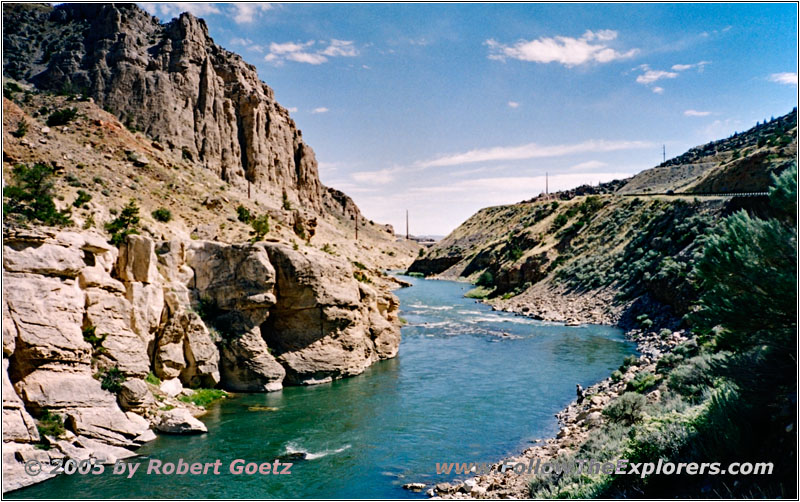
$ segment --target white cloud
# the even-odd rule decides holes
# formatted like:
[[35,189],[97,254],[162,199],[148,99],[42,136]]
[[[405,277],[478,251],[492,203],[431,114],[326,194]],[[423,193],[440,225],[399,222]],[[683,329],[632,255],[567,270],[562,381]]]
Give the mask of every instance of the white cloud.
[[508,101],[507,106],[513,109],[520,107],[520,103],[513,101]]
[[[311,40],[306,42],[292,42],[278,43],[272,42],[269,47],[270,52],[264,57],[265,61],[280,65],[287,61],[291,61],[315,65],[318,65],[326,62],[332,57],[353,57],[360,54],[352,41],[332,39],[328,42]],[[322,45],[318,48],[315,48],[318,44]]]
[[314,65],[318,65],[327,62],[327,58],[325,56],[318,54],[302,52],[294,52],[288,53],[285,57],[286,59],[297,62],[310,64]]
[[314,109],[310,112],[313,114],[319,114],[326,113],[330,110],[326,107],[319,107]]
[[272,9],[272,5],[268,3],[258,2],[248,2],[246,3],[235,3],[231,4],[234,10],[233,15],[234,13],[233,20],[238,24],[248,24],[254,22],[262,12]]
[[701,61],[691,64],[675,64],[670,68],[674,71],[685,71],[693,68],[697,68],[700,73],[704,70],[704,67],[711,63],[708,61]]
[[600,30],[595,32],[588,30],[579,38],[575,38],[562,36],[546,37],[528,41],[523,39],[510,46],[499,42],[493,39],[488,39],[485,43],[489,48],[489,59],[504,61],[509,58],[528,62],[547,63],[555,62],[570,67],[593,62],[604,63],[632,57],[638,53],[638,49],[632,49],[625,52],[620,52],[608,46],[607,43],[617,38],[618,32],[611,30]]
[[652,147],[653,143],[640,141],[620,141],[590,140],[580,143],[548,146],[531,143],[519,146],[476,149],[461,153],[441,156],[437,158],[417,163],[419,167],[438,167],[458,165],[479,162],[484,162],[518,160],[547,157],[555,157],[590,152],[604,152]]
[[797,86],[798,82],[798,76],[796,72],[785,72],[783,73],[774,73],[769,76],[769,80],[773,82],[786,85],[790,85]]
[[484,199],[498,195],[502,198],[497,203],[508,203],[512,201],[532,197],[544,191],[547,183],[551,192],[575,187],[583,184],[594,183],[627,177],[631,173],[619,172],[596,172],[592,173],[574,173],[550,174],[546,179],[545,175],[535,176],[492,177],[469,179],[436,186],[426,186],[411,188],[408,192],[420,194],[471,193],[473,198]]
[[287,110],[288,111],[291,113],[295,113],[299,110],[298,109],[297,107],[288,107]]
[[347,41],[343,40],[331,39],[330,44],[320,53],[326,56],[336,57],[338,56],[353,57],[358,55],[358,51],[353,45],[353,41]]
[[684,111],[683,115],[690,117],[702,117],[711,115],[711,111],[699,111],[691,109]]
[[139,4],[148,12],[153,15],[159,16],[163,19],[170,19],[178,16],[184,12],[188,12],[197,17],[206,16],[212,14],[221,14],[219,9],[214,3],[190,2],[166,2],[162,3],[143,3]]
[[281,55],[289,53],[300,52],[307,48],[316,42],[312,40],[307,42],[303,43],[288,42],[279,44],[279,43],[272,42],[270,45],[270,52],[277,55]]
[[658,94],[663,94],[664,90],[662,87],[657,86],[652,88],[652,92]]
[[252,45],[253,41],[247,38],[246,38],[235,37],[230,40],[230,44],[232,45],[247,46]]
[[677,77],[679,73],[659,70],[648,70],[636,78],[636,82],[641,84],[648,85],[662,79],[672,79]]

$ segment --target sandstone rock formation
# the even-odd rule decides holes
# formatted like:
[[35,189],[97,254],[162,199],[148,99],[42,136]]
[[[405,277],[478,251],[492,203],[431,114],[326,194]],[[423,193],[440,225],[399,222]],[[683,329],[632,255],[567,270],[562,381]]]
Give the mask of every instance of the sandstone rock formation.
[[[146,236],[130,235],[118,251],[95,232],[72,232],[42,227],[35,230],[8,228],[4,231],[3,296],[3,398],[4,448],[18,452],[8,470],[11,482],[4,490],[22,486],[16,478],[17,462],[35,453],[34,443],[47,440],[61,452],[119,458],[154,437],[151,428],[168,433],[205,432],[205,426],[183,408],[160,410],[151,392],[159,391],[162,397],[179,395],[185,387],[219,387],[239,391],[276,391],[286,384],[312,384],[361,373],[375,361],[396,356],[400,338],[397,322],[397,301],[389,292],[358,281],[349,262],[310,247],[301,249],[278,243],[231,245],[202,241],[154,241]],[[80,446],[56,437],[41,438],[35,418],[57,415]],[[160,389],[149,386],[142,378],[151,372],[164,380]],[[124,379],[115,387],[105,385],[116,378]]]

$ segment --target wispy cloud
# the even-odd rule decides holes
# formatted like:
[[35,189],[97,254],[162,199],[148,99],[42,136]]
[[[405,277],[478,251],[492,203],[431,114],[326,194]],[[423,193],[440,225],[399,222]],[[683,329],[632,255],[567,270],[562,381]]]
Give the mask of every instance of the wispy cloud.
[[233,11],[233,19],[236,24],[250,24],[257,20],[261,13],[271,9],[272,7],[271,3],[257,2],[249,2],[245,3],[235,3],[231,4]]
[[618,32],[611,30],[603,30],[595,31],[587,30],[581,37],[577,38],[563,36],[545,37],[533,40],[520,40],[512,45],[503,44],[493,39],[488,39],[485,43],[489,48],[489,59],[504,61],[508,59],[540,63],[547,63],[556,62],[568,67],[591,63],[607,63],[613,61],[632,57],[638,53],[638,49],[631,49],[624,52],[620,52],[610,47],[608,43],[617,38]]
[[648,85],[658,81],[662,79],[673,79],[677,77],[679,73],[660,70],[648,70],[636,78],[636,82],[641,84]]
[[287,110],[288,111],[291,113],[295,113],[299,110],[298,109],[297,107],[288,107]]
[[702,72],[706,65],[710,64],[710,61],[701,61],[691,64],[675,64],[670,68],[674,71],[685,71],[690,69],[697,68],[698,72]]
[[672,71],[652,69],[648,64],[642,64],[635,68],[634,70],[643,72],[636,77],[636,82],[650,88],[655,94],[664,94],[664,88],[660,86],[653,86],[653,84],[661,80],[666,80],[678,78],[680,73],[695,68],[701,73],[707,65],[711,63],[708,61],[698,61],[700,62],[689,64],[675,64],[670,67]]
[[326,107],[319,107],[314,109],[310,112],[313,114],[320,114],[329,112],[329,109]]
[[433,159],[416,163],[421,167],[440,167],[482,162],[504,161],[563,156],[589,152],[605,152],[634,149],[649,148],[653,146],[651,142],[639,141],[622,141],[590,140],[581,143],[557,145],[542,145],[531,143],[517,146],[476,149],[461,153],[441,156]]
[[521,103],[513,101],[508,101],[507,106],[513,109],[514,109],[519,107]]
[[354,46],[354,41],[348,41],[335,39],[331,39],[330,44],[320,53],[326,56],[335,57],[341,56],[346,57],[353,57],[358,55],[358,51]]
[[798,76],[796,72],[785,72],[783,73],[774,73],[769,76],[769,80],[773,82],[786,85],[790,85],[797,86],[798,82]]
[[711,111],[699,111],[691,109],[689,109],[685,111],[682,113],[686,116],[691,117],[703,117],[711,115]]
[[311,40],[306,42],[299,42],[271,43],[269,48],[270,52],[264,57],[265,61],[278,65],[284,64],[285,60],[315,65],[323,64],[333,57],[354,57],[360,53],[352,41],[332,39],[328,42]]

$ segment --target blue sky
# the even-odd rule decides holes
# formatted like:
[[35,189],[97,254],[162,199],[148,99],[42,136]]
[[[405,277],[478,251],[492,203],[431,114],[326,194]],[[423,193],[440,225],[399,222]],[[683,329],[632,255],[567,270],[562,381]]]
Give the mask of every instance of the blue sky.
[[290,110],[306,141],[316,151],[322,182],[349,193],[370,219],[404,229],[405,209],[410,211],[412,234],[446,234],[481,207],[529,199],[544,190],[544,174],[548,171],[552,190],[628,176],[660,163],[662,143],[669,159],[694,146],[750,128],[758,121],[789,112],[797,103],[797,8],[795,4],[139,4],[165,22],[184,10],[204,18],[216,43],[243,56],[275,91],[278,101]]

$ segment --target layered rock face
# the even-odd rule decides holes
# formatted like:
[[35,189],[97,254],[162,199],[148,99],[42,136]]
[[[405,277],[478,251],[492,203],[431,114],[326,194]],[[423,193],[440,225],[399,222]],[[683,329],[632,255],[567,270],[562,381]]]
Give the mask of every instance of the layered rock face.
[[[282,389],[283,384],[311,384],[360,373],[374,361],[396,356],[400,338],[397,323],[397,303],[392,295],[357,281],[348,261],[311,248],[299,249],[276,243],[230,245],[206,241],[156,241],[132,234],[118,250],[94,232],[71,232],[42,228],[34,230],[7,229],[4,238],[3,275],[3,398],[4,450],[20,461],[34,452],[30,444],[41,440],[34,420],[53,413],[61,417],[72,438],[96,448],[98,444],[129,450],[152,438],[151,426],[163,432],[203,431],[183,411],[159,410],[143,377],[152,372],[163,380],[188,387],[219,387],[239,391],[270,391]],[[100,386],[111,370],[127,378],[116,395]],[[120,459],[120,452],[106,453]]]
[[43,6],[4,6],[4,73],[18,79],[28,80],[40,88],[55,91],[66,89],[87,94],[130,126],[167,145],[178,158],[190,159],[217,173],[222,179],[240,185],[249,180],[256,186],[279,194],[284,190],[289,198],[319,212],[327,206],[339,208],[344,205],[333,197],[319,181],[315,156],[286,110],[275,101],[273,90],[259,80],[255,67],[244,62],[241,57],[216,45],[210,37],[204,21],[186,13],[164,25],[134,4],[65,4],[54,8]]

